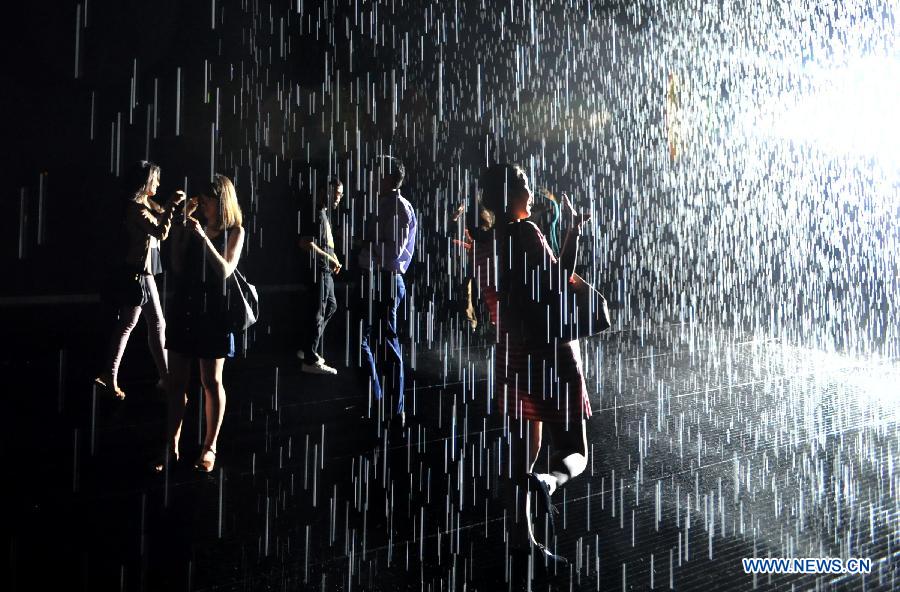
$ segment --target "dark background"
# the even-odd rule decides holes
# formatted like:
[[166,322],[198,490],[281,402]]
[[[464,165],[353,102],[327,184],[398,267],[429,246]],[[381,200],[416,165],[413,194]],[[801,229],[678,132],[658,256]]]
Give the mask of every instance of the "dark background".
[[[578,207],[592,211],[594,223],[583,241],[582,272],[608,294],[620,327],[696,319],[710,326],[736,327],[818,347],[861,352],[896,352],[898,336],[890,321],[897,294],[896,209],[879,187],[871,161],[828,154],[799,143],[773,146],[735,132],[735,114],[746,108],[747,90],[778,82],[776,74],[751,63],[725,67],[724,42],[754,44],[725,13],[709,13],[701,35],[691,12],[660,11],[651,4],[613,1],[587,5],[553,2],[492,7],[475,3],[227,2],[99,2],[10,6],[7,64],[2,70],[2,136],[6,144],[0,222],[0,322],[9,336],[3,345],[12,356],[35,347],[48,355],[65,348],[102,352],[112,312],[98,301],[106,272],[114,262],[122,199],[119,173],[136,159],[148,158],[162,165],[161,199],[180,187],[195,192],[214,170],[234,177],[248,232],[242,267],[265,295],[261,321],[251,332],[249,341],[264,352],[288,346],[295,339],[300,255],[295,243],[299,218],[310,214],[309,192],[329,173],[344,177],[348,206],[371,193],[373,155],[394,153],[408,165],[405,192],[416,206],[422,231],[410,276],[416,328],[444,323],[457,305],[461,261],[448,257],[448,241],[462,229],[447,219],[459,203],[467,204],[464,224],[477,224],[476,179],[485,164],[498,159],[519,162],[528,170],[534,187],[569,192]],[[678,159],[669,159],[666,95],[671,73],[683,78],[683,146]],[[805,58],[818,39],[814,30],[796,45]],[[792,26],[774,12],[769,26]],[[176,135],[176,105],[181,101],[181,122]],[[181,96],[176,96],[177,70],[181,70]]]
[[[702,19],[692,10],[657,10],[638,2],[333,2],[91,1],[5,6],[5,65],[0,70],[0,129],[5,147],[0,178],[0,367],[6,375],[2,446],[10,536],[7,580],[27,588],[33,574],[116,590],[121,568],[131,588],[190,589],[191,570],[203,565],[205,582],[256,582],[264,590],[283,567],[256,548],[270,501],[284,500],[300,461],[300,443],[321,433],[361,435],[364,426],[344,423],[343,400],[357,397],[356,385],[313,382],[295,370],[300,298],[297,228],[313,185],[331,172],[344,177],[348,204],[370,194],[372,155],[391,152],[407,163],[406,194],[419,215],[420,241],[408,279],[410,311],[406,345],[416,344],[423,362],[410,374],[438,384],[456,371],[444,349],[476,338],[460,338],[459,279],[463,271],[448,242],[461,231],[447,219],[459,203],[467,203],[466,224],[477,221],[476,180],[485,163],[503,158],[523,164],[536,187],[568,192],[596,221],[585,233],[582,269],[610,298],[617,337],[596,346],[608,375],[589,375],[605,412],[591,430],[601,455],[594,486],[610,467],[633,474],[648,409],[657,406],[658,376],[668,375],[676,393],[730,380],[735,359],[751,385],[718,406],[681,398],[682,413],[717,439],[703,450],[723,472],[706,474],[710,493],[731,468],[721,431],[742,411],[782,408],[786,399],[776,386],[762,395],[749,380],[770,380],[758,370],[780,367],[778,347],[765,358],[721,347],[720,328],[750,340],[895,358],[900,344],[895,321],[899,295],[896,202],[873,182],[871,162],[823,154],[798,142],[772,146],[740,134],[733,121],[745,98],[774,83],[774,68],[728,62],[747,43],[752,54],[778,58],[745,32],[746,14],[726,13],[711,1]],[[162,165],[161,198],[184,186],[192,194],[215,170],[234,177],[248,232],[241,267],[261,291],[262,319],[248,333],[248,349],[226,367],[226,382],[235,389],[223,438],[232,507],[223,547],[214,545],[216,484],[182,479],[177,513],[163,509],[161,485],[144,474],[145,459],[156,449],[164,406],[145,393],[155,380],[140,322],[123,360],[123,382],[136,390],[124,410],[92,398],[90,383],[105,352],[114,313],[99,300],[107,268],[117,262],[114,248],[123,196],[116,168],[146,157]],[[666,84],[672,72],[682,76],[685,129],[682,156],[671,161],[666,138]],[[717,572],[704,563],[692,571],[694,588],[715,588],[717,573],[734,574],[735,558],[755,553],[742,538]],[[282,540],[301,541],[305,525],[324,515],[299,495]],[[657,468],[664,482],[694,487],[684,460],[660,454]],[[456,408],[455,394],[437,387],[421,396],[433,421]],[[619,554],[631,547],[626,524],[607,559],[604,584],[618,589]],[[747,413],[750,434],[774,434],[788,424],[770,425]],[[293,407],[282,415],[271,394],[280,377]],[[891,522],[886,512],[876,541],[885,557]],[[328,478],[345,488],[351,470],[340,464]],[[181,68],[181,130],[176,134],[176,81]],[[333,330],[329,350],[344,353],[344,334]],[[666,554],[680,534],[651,539]],[[282,448],[292,437],[295,454],[281,470]],[[818,40],[814,29],[798,39],[799,52]],[[651,502],[644,502],[644,532],[652,531]],[[734,437],[733,452],[745,453],[751,439]],[[196,439],[199,411],[190,407],[191,439]],[[156,538],[147,559],[143,536],[156,528]],[[658,352],[673,353],[666,366],[653,368]],[[330,448],[349,465],[356,452]],[[645,546],[633,564],[646,575]],[[301,570],[295,543],[292,581]],[[65,550],[55,574],[53,549]],[[768,26],[793,27],[776,15]],[[219,121],[212,147],[218,89]],[[171,574],[148,564],[174,566]]]

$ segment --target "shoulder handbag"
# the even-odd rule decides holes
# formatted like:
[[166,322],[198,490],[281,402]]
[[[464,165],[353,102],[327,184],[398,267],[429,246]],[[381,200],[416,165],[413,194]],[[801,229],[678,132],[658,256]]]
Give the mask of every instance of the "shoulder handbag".
[[560,307],[560,330],[557,336],[565,340],[572,340],[595,335],[609,328],[611,324],[608,303],[602,294],[577,273],[573,273],[567,283],[563,293],[564,298],[556,305]]
[[611,326],[608,304],[603,295],[577,273],[573,273],[557,295],[546,302],[536,302],[527,294],[522,295],[517,299],[514,295],[510,300],[514,303],[513,310],[520,311],[512,317],[518,317],[521,334],[528,342],[543,343],[555,340],[566,342],[597,335]]
[[[544,302],[535,301],[526,286],[506,286],[507,319],[513,322],[506,324],[516,327],[518,332],[526,341],[543,343],[554,340],[570,341],[595,335],[609,328],[611,324],[608,303],[601,293],[577,273],[572,273],[568,282],[564,282],[555,296]],[[512,250],[521,250],[517,233],[513,233]]]
[[258,320],[259,312],[259,301],[256,287],[245,278],[236,268],[229,278],[229,284],[227,294],[227,317],[229,328],[234,332],[242,332],[252,325]]

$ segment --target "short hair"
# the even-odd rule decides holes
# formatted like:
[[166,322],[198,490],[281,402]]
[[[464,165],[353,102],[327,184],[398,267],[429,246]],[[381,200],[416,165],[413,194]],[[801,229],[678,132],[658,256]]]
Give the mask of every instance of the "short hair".
[[497,222],[498,216],[502,219],[507,218],[507,211],[508,197],[516,195],[526,190],[527,179],[524,169],[518,165],[507,163],[497,163],[484,170],[480,176],[479,185],[481,191],[479,200],[482,207],[482,216],[489,228],[494,226]]
[[390,176],[392,181],[393,189],[397,189],[400,188],[405,178],[405,167],[399,159],[392,156],[384,155],[380,157],[382,160],[382,166],[386,169],[385,176]]
[[343,184],[342,180],[336,175],[331,175],[328,179],[327,183],[319,186],[320,187],[316,190],[315,199],[316,205],[318,208],[325,207],[326,205],[329,190],[335,189]]
[[[242,213],[237,199],[235,187],[232,182],[227,176],[219,174],[215,174],[213,179],[202,192],[206,197],[217,198],[219,201],[219,219],[214,226],[221,230],[229,229],[242,226]],[[209,223],[213,221],[206,221]]]

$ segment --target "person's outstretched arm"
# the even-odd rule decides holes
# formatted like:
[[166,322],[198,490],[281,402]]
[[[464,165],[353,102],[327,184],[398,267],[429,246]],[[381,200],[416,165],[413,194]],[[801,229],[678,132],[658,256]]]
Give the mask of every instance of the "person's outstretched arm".
[[570,201],[567,194],[562,193],[564,216],[561,217],[567,218],[570,222],[565,234],[560,252],[560,264],[561,268],[568,271],[570,277],[577,263],[578,247],[579,239],[581,232],[581,226],[590,219],[590,214],[582,214],[576,211]]
[[145,207],[135,208],[131,210],[134,221],[141,230],[148,235],[153,236],[162,242],[168,237],[175,207],[185,199],[185,195],[183,191],[176,191],[169,199],[165,208],[162,212],[158,214]]

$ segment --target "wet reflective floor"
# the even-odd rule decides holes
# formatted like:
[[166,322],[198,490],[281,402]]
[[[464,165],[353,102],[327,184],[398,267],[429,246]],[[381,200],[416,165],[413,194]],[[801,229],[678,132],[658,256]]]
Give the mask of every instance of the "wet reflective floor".
[[[161,438],[165,403],[148,382],[132,378],[128,398],[122,404],[95,394],[77,364],[83,352],[68,350],[20,355],[3,363],[15,375],[32,377],[11,395],[5,442],[8,472],[6,589],[163,590],[489,590],[525,589],[592,590],[892,590],[900,586],[896,557],[900,536],[900,476],[894,467],[900,448],[897,360],[860,359],[788,345],[777,340],[694,325],[669,325],[610,333],[588,341],[582,352],[595,416],[588,422],[589,464],[586,472],[553,495],[558,511],[556,549],[571,561],[569,572],[548,580],[510,581],[504,522],[496,465],[503,420],[488,399],[486,348],[475,336],[440,351],[418,351],[408,382],[407,427],[378,420],[384,409],[372,403],[354,372],[340,363],[337,378],[303,375],[291,351],[255,353],[227,364],[228,407],[214,474],[192,473],[202,418],[193,397],[189,406],[181,461],[165,476],[150,475],[149,467]],[[871,559],[869,575],[745,575],[742,557],[826,557]]]

